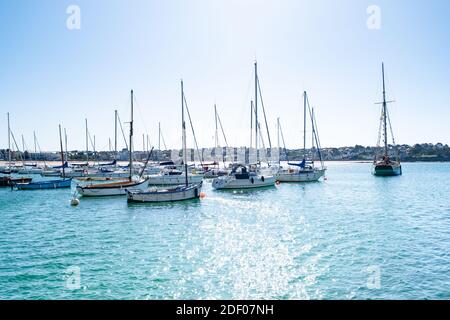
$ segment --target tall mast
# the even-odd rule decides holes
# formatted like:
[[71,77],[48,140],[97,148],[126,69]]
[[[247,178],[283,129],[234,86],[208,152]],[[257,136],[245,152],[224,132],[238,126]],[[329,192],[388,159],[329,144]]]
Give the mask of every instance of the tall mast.
[[[278,116],[277,121],[277,139],[278,153],[280,153],[280,119]],[[280,157],[278,157],[279,159],[278,163],[280,163]]]
[[67,162],[68,160],[68,150],[67,135],[66,128],[64,128],[65,144],[65,158]]
[[129,147],[129,175],[130,181],[132,178],[132,170],[133,162],[132,153],[132,149],[133,143],[132,145],[133,131],[133,90],[131,90],[131,115],[130,128]]
[[215,148],[217,148],[219,143],[218,142],[218,128],[217,113],[216,104],[214,104],[215,118]]
[[383,115],[384,135],[384,151],[386,158],[388,154],[388,150],[387,131],[387,104],[386,100],[385,83],[384,64],[383,62],[382,64],[382,68],[383,88]]
[[252,133],[253,135],[253,101],[251,101],[251,114],[250,121],[251,119],[250,124],[250,149],[252,148],[253,142]]
[[65,178],[65,171],[64,154],[62,138],[61,129],[61,125],[59,125],[59,129],[60,145],[61,156],[62,166],[62,176],[64,180]]
[[96,136],[94,133],[93,142],[93,150],[94,162],[97,158],[98,161],[98,159],[96,151]]
[[11,138],[10,121],[10,115],[8,111],[7,115],[8,129],[8,166],[10,169],[11,165],[11,143],[10,138]]
[[304,159],[306,159],[306,110],[307,98],[307,94],[305,90],[304,93],[304,147],[303,149]]
[[86,117],[85,122],[85,129],[86,133],[85,131],[86,137],[86,161],[88,167],[89,165],[89,156],[88,151],[89,153],[88,137],[88,122]]
[[254,106],[255,110],[255,144],[257,159],[256,159],[258,163],[258,83],[257,68],[257,64],[256,60],[254,64],[255,72],[255,102]]
[[25,142],[23,134],[21,136],[22,142],[23,152],[24,158],[23,156],[24,160],[26,160],[25,157]]
[[118,114],[116,109],[115,112],[115,144],[114,148],[115,156],[115,160],[117,160],[117,128],[118,130],[117,126]]
[[37,147],[36,138],[35,131],[33,131],[34,143],[34,149],[35,157],[35,161],[37,161]]
[[158,133],[159,131],[158,138],[158,150],[161,150],[161,126],[159,121],[158,123]]
[[188,186],[188,178],[187,163],[186,144],[186,129],[184,115],[184,93],[183,80],[181,80],[181,90],[182,110],[182,137],[183,159],[185,171],[185,185]]

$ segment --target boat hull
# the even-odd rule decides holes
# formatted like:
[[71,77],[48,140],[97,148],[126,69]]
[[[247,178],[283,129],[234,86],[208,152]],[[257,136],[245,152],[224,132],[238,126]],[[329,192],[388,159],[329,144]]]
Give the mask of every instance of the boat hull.
[[14,188],[17,190],[37,190],[52,189],[69,188],[71,187],[72,179],[66,179],[62,180],[58,180],[44,181],[38,182],[24,183],[20,183],[14,184]]
[[382,164],[384,165],[374,165],[373,170],[373,175],[378,176],[397,176],[402,175],[402,169],[401,165],[388,165]]
[[286,171],[282,171],[276,174],[275,177],[276,180],[282,182],[315,182],[325,175],[325,169],[319,169],[321,170],[298,171],[290,172]]
[[200,197],[202,186],[202,181],[198,184],[194,184],[187,187],[181,186],[169,189],[152,191],[145,192],[127,191],[127,201],[131,203],[149,203],[170,202],[181,201],[185,200],[196,199]]
[[[149,175],[148,177],[149,181],[149,185],[180,185],[185,184],[185,175]],[[204,176],[200,175],[188,175],[188,184],[194,184],[202,182]]]
[[275,176],[252,176],[247,179],[237,179],[231,175],[226,177],[221,177],[213,179],[212,185],[214,189],[220,190],[225,189],[250,189],[257,188],[270,187],[275,185]]
[[113,186],[108,186],[106,183],[103,187],[100,183],[100,185],[93,185],[85,186],[77,185],[76,189],[79,194],[85,197],[92,197],[111,196],[115,196],[126,195],[128,190],[131,191],[139,190],[143,191],[148,189],[148,181],[147,179],[141,182],[137,182],[129,183],[129,182]]
[[7,176],[5,177],[0,177],[0,187],[9,187],[15,185],[13,184],[22,183],[30,183],[32,180],[32,178],[14,178]]

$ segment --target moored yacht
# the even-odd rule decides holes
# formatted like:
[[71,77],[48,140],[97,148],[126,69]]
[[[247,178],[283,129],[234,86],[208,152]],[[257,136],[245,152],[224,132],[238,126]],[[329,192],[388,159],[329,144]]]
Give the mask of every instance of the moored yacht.
[[[253,114],[255,119],[254,123],[255,129],[255,151],[254,156],[256,156],[256,164],[251,164],[250,153],[252,153],[252,149],[250,146],[249,153],[248,166],[241,163],[237,163],[233,164],[230,173],[213,179],[212,184],[213,188],[218,190],[225,189],[246,189],[266,187],[275,186],[275,179],[270,170],[263,171],[261,167],[261,163],[259,159],[258,146],[259,139],[263,140],[259,129],[260,125],[258,121],[258,98],[261,94],[257,70],[257,65],[256,61],[254,65],[255,71],[254,70],[255,80],[255,101],[251,105],[251,118],[250,120],[251,128],[253,124]],[[252,142],[252,137],[250,137],[250,141]],[[250,131],[252,134],[252,129]]]
[[[137,190],[128,190],[127,197],[128,202],[133,203],[139,202],[140,203],[154,203],[165,202],[180,201],[194,199],[199,199],[202,187],[202,183],[201,178],[198,183],[190,183],[189,180],[187,159],[186,136],[186,127],[184,115],[186,99],[185,101],[183,82],[181,80],[182,129],[183,166],[184,168],[184,174],[171,175],[175,177],[184,179],[184,181],[177,186],[169,188],[163,187],[154,187],[147,191]],[[189,116],[189,111],[186,104],[186,109]]]
[[148,179],[142,178],[142,173],[139,177],[133,178],[133,163],[132,150],[133,142],[132,144],[133,132],[133,101],[134,103],[133,91],[131,91],[131,114],[129,144],[129,175],[128,179],[107,183],[84,185],[79,184],[76,188],[77,191],[80,195],[88,197],[107,196],[125,195],[128,190],[146,190],[148,187]]
[[269,171],[266,175],[262,173],[255,170],[250,169],[246,166],[242,164],[233,164],[231,171],[228,175],[219,177],[214,179],[212,183],[213,188],[220,190],[221,189],[245,189],[265,187],[275,186],[275,178]]
[[[313,182],[318,180],[325,175],[326,169],[323,163],[320,144],[317,127],[314,114],[314,110],[310,107],[308,97],[305,90],[303,97],[304,103],[303,113],[304,127],[303,134],[304,132],[303,147],[303,160],[298,163],[288,163],[288,168],[279,167],[278,171],[275,175],[276,180],[282,182]],[[306,144],[306,129],[307,109],[309,112],[309,116],[311,121],[312,135],[312,142],[313,158],[317,153],[320,165],[315,167],[315,161],[307,159]],[[281,128],[278,120],[278,130],[280,134]]]
[[[392,128],[388,112],[387,104],[394,101],[386,101],[385,81],[384,66],[384,62],[382,65],[383,92],[382,111],[379,136],[377,146],[381,145],[380,144],[381,135],[383,136],[383,140],[384,144],[382,155],[378,154],[375,154],[372,173],[376,176],[395,176],[402,175],[402,169],[399,157],[397,150],[395,146],[395,140],[393,135]],[[389,121],[389,125],[392,137],[395,155],[395,160],[391,159],[389,155],[387,124]]]

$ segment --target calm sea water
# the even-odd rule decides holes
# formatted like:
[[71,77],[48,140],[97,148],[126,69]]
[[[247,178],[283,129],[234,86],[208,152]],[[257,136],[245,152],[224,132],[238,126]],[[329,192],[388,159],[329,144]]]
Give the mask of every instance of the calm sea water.
[[269,189],[238,193],[213,191],[210,183],[205,183],[206,198],[202,200],[160,205],[129,205],[124,197],[114,198],[82,199],[79,207],[70,207],[70,190],[20,191],[0,190],[0,299],[238,299],[242,298],[289,299],[450,299],[450,164],[403,164],[403,177],[377,178],[370,175],[370,164],[346,163],[329,163],[326,181],[308,184],[285,184]]

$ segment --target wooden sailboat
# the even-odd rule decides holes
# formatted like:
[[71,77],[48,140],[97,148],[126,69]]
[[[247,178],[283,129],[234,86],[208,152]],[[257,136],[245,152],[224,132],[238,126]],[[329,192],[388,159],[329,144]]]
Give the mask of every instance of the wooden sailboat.
[[[255,117],[255,134],[256,164],[249,163],[249,166],[239,163],[233,164],[230,173],[225,176],[221,176],[213,179],[212,184],[213,188],[218,190],[223,189],[247,189],[265,187],[270,187],[275,185],[275,179],[271,172],[267,172],[267,174],[261,173],[261,165],[258,156],[259,127],[258,116],[258,94],[260,94],[259,82],[257,70],[257,64],[256,61],[254,65],[255,71],[255,97],[254,108],[252,102],[251,113],[251,124],[253,121],[253,113]],[[250,131],[252,132],[252,127]],[[251,136],[250,140],[252,140]]]
[[65,168],[66,168],[62,143],[61,129],[61,125],[59,125],[60,144],[61,150],[62,174],[62,179],[50,180],[46,180],[37,182],[23,183],[18,183],[13,186],[17,190],[30,190],[49,189],[70,188],[71,186],[72,179],[65,177]]
[[[323,164],[320,146],[320,141],[318,137],[317,127],[315,122],[314,111],[309,108],[308,97],[306,91],[304,93],[304,104],[303,113],[304,127],[303,156],[303,160],[298,163],[288,163],[289,168],[285,169],[281,167],[275,176],[278,182],[309,182],[318,181],[325,173],[326,169]],[[320,166],[316,168],[314,161],[307,159],[306,150],[306,132],[307,114],[307,110],[309,110],[309,115],[311,120],[312,134],[312,147],[317,153],[319,158]]]
[[185,184],[170,188],[153,188],[148,191],[134,190],[128,190],[127,195],[128,202],[144,203],[148,202],[152,203],[163,202],[179,201],[199,198],[202,187],[202,181],[195,183],[189,183],[188,177],[188,170],[186,140],[186,126],[184,113],[185,105],[184,107],[185,98],[184,94],[183,81],[181,81],[182,126],[182,141],[183,155],[184,177],[184,183]]
[[11,173],[11,140],[10,117],[9,113],[7,113],[8,131],[8,162],[7,167],[2,169],[1,172],[7,174],[6,176],[1,176],[0,179],[0,187],[9,187],[15,185],[13,184],[22,183],[28,183],[32,181],[32,178],[25,178],[23,177],[19,178],[15,178],[10,175]]
[[[378,144],[379,147],[381,134],[383,137],[384,146],[381,158],[379,154],[375,154],[373,166],[373,171],[372,171],[375,176],[395,176],[402,175],[402,169],[398,153],[395,147],[395,142],[390,121],[387,108],[387,104],[394,101],[386,101],[385,81],[384,64],[383,62],[382,67],[383,91],[382,111]],[[392,137],[395,153],[395,160],[391,159],[389,155],[387,126],[387,122],[389,122]],[[383,133],[380,133],[382,129]]]
[[133,138],[133,102],[134,104],[133,89],[131,92],[131,119],[130,124],[129,147],[129,159],[130,163],[129,170],[129,178],[119,181],[108,183],[85,185],[77,185],[76,189],[79,194],[87,197],[108,196],[125,195],[127,192],[127,190],[146,190],[148,187],[148,180],[141,177],[136,178],[138,179],[133,179],[133,158],[132,154]]

